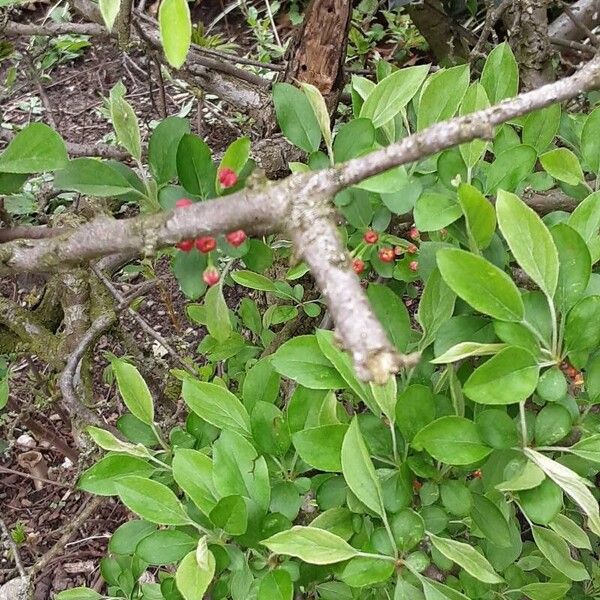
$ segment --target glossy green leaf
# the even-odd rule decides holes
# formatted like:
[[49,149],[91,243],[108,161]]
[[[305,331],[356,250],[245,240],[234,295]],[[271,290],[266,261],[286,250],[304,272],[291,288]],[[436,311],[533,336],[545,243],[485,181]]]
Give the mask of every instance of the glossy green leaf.
[[351,121],[342,125],[336,135],[333,144],[334,157],[336,162],[340,163],[356,157],[366,152],[372,148],[375,141],[375,130],[372,123],[369,119],[362,118]]
[[529,461],[527,461],[521,470],[508,480],[495,486],[499,491],[516,491],[532,489],[540,485],[545,480],[545,474],[537,465]]
[[176,159],[178,146],[183,136],[190,133],[190,126],[187,120],[179,117],[168,117],[159,123],[152,133],[149,140],[148,147],[148,163],[154,177],[159,185],[166,183],[175,178],[177,174],[177,164]]
[[213,162],[211,150],[205,142],[197,136],[187,133],[181,136],[176,153],[176,159],[177,175],[182,186],[191,194],[206,198],[213,197],[216,193],[215,189],[216,167]]
[[196,450],[183,448],[178,448],[175,452],[172,464],[173,477],[176,482],[192,501],[204,514],[208,516],[216,504],[219,496],[213,482],[213,461],[206,455]]
[[191,45],[192,27],[190,11],[186,0],[162,0],[159,10],[159,25],[161,41],[165,55],[169,63],[178,70],[184,64]]
[[494,194],[499,190],[505,190],[509,192],[516,191],[520,183],[529,175],[533,172],[535,164],[537,160],[537,154],[534,148],[524,145],[519,145],[505,150],[497,155],[487,172],[486,184],[485,191],[486,195]]
[[559,266],[557,249],[550,233],[538,215],[515,195],[501,190],[498,194],[496,205],[499,226],[517,262],[546,295],[550,297],[554,295],[557,286]]
[[125,523],[118,527],[112,535],[109,542],[108,547],[109,551],[115,554],[126,555],[130,555],[134,554],[136,548],[140,541],[158,529],[156,525],[142,520],[133,520]]
[[114,359],[111,363],[112,369],[116,379],[118,388],[123,401],[132,414],[140,420],[148,425],[153,425],[154,419],[154,406],[152,396],[146,383],[136,367],[121,359]]
[[508,42],[503,42],[495,47],[490,53],[487,58],[481,76],[481,83],[485,89],[490,102],[493,105],[498,103],[505,98],[510,98],[517,95],[519,88],[519,72],[517,62],[510,46]]
[[214,525],[223,530],[227,533],[234,536],[241,535],[246,532],[248,525],[248,513],[245,502],[241,496],[236,495],[232,495],[221,498],[209,514],[210,518]]
[[501,583],[503,580],[494,570],[485,557],[468,544],[450,539],[439,537],[430,533],[429,536],[434,547],[442,554],[459,565],[472,576],[485,583],[492,584]]
[[67,590],[60,592],[55,596],[55,600],[100,600],[103,598],[99,593],[92,589],[85,587],[78,587]]
[[435,459],[450,465],[465,465],[474,463],[486,457],[492,449],[484,445],[473,422],[465,418],[454,416],[444,416],[427,425],[416,434],[411,443],[416,450],[425,450]]
[[423,330],[423,335],[419,345],[423,349],[433,342],[437,333],[440,328],[452,315],[454,310],[456,295],[438,269],[434,269],[431,273],[425,285],[418,308],[417,319]]
[[456,114],[469,85],[470,71],[468,65],[460,65],[447,69],[442,69],[429,77],[421,93],[417,115],[417,130],[422,130],[433,124],[450,118]]
[[540,412],[536,415],[535,424],[535,438],[537,446],[549,446],[554,444],[566,437],[570,433],[572,426],[571,416],[568,410],[559,404],[555,403],[550,403],[543,407]]
[[275,286],[274,282],[265,276],[251,271],[235,271],[231,276],[234,281],[240,285],[253,289],[268,292],[273,292],[277,291],[277,287]]
[[246,409],[237,397],[228,390],[219,385],[186,378],[183,383],[182,395],[187,405],[199,416],[213,425],[221,429],[233,431],[246,436],[251,436],[250,417]]
[[547,525],[556,533],[568,542],[568,543],[577,548],[592,550],[590,540],[586,532],[572,520],[566,516],[560,513]]
[[300,85],[311,106],[317,120],[324,141],[330,155],[332,155],[332,145],[331,120],[327,106],[323,97],[319,89],[312,84],[301,82]]
[[100,428],[89,426],[86,430],[95,443],[101,448],[108,451],[121,452],[134,456],[143,458],[147,457],[149,453],[147,449],[140,444],[133,444],[122,441],[109,432]]
[[559,513],[563,508],[563,497],[562,490],[551,479],[545,478],[540,485],[534,488],[520,491],[519,494],[520,505],[529,519],[537,524],[546,525],[552,521]]
[[275,369],[282,375],[289,378],[306,387],[313,389],[340,389],[346,387],[346,383],[331,363],[323,354],[319,347],[316,336],[305,335],[296,337],[283,344],[273,356],[272,363]]
[[496,214],[492,204],[478,189],[471,185],[462,183],[458,189],[458,201],[464,215],[469,233],[478,248],[483,249],[488,247],[494,235],[496,228]]
[[293,600],[294,586],[289,572],[284,569],[276,569],[267,573],[261,580],[258,592],[257,600]]
[[[462,116],[490,107],[490,103],[485,89],[481,84],[476,82],[470,85],[467,90],[460,106],[459,114]],[[460,153],[467,167],[471,169],[476,166],[484,154],[489,141],[477,139],[465,144],[463,144],[459,147]]]
[[398,397],[396,405],[396,425],[401,432],[406,441],[410,442],[419,431],[434,420],[436,414],[435,399],[433,393],[429,387],[418,384],[412,384],[405,389]]
[[103,458],[93,465],[82,474],[78,481],[78,487],[83,490],[97,495],[106,496],[116,495],[117,491],[115,487],[115,482],[124,477],[132,475],[145,476],[149,476],[156,469],[146,461],[140,458],[121,454],[112,454]]
[[574,352],[588,350],[597,346],[600,342],[600,296],[595,295],[585,297],[574,305],[567,315],[564,332],[564,341],[566,349],[570,352]]
[[505,348],[507,344],[483,344],[475,342],[461,342],[448,350],[443,354],[435,358],[431,363],[436,364],[443,364],[452,363],[470,357],[492,355],[496,354]]
[[592,111],[587,117],[581,133],[581,152],[586,164],[597,176],[600,175],[600,107]]
[[124,95],[126,90],[120,81],[110,90],[109,101],[109,105],[110,115],[116,135],[118,143],[126,149],[138,162],[141,161],[141,139],[139,126],[137,117],[131,105],[126,101]]
[[561,115],[561,107],[560,103],[556,103],[544,108],[540,109],[527,115],[523,123],[522,135],[523,143],[535,148],[538,154],[544,152],[552,142],[557,133],[559,127]]
[[600,463],[600,434],[594,434],[594,435],[581,439],[569,448],[570,451],[576,455],[589,461],[596,463]]
[[455,199],[440,193],[426,191],[417,199],[414,210],[414,219],[416,227],[422,231],[437,231],[446,227],[460,218],[462,211],[460,206]]
[[276,83],[273,88],[273,99],[278,123],[285,137],[292,143],[306,152],[311,153],[318,150],[321,142],[321,133],[318,121],[307,97],[298,88],[286,83]]
[[488,540],[499,547],[509,547],[511,543],[511,536],[508,524],[504,516],[498,507],[490,500],[486,496],[479,494],[473,494],[470,515],[474,523],[481,531]]
[[524,313],[524,308],[520,293],[514,283],[507,274],[485,259],[462,250],[454,249],[443,249],[437,252],[437,263],[444,280],[453,291],[477,310],[500,320],[518,322],[522,320]]
[[143,538],[135,549],[135,555],[150,565],[162,565],[175,564],[182,560],[185,556],[196,548],[197,544],[197,539],[186,533],[180,530],[172,529],[166,529],[153,532]]
[[581,165],[576,155],[570,150],[566,148],[558,148],[545,153],[540,156],[540,162],[545,171],[554,178],[570,185],[575,186],[584,181],[584,176]]
[[115,21],[120,9],[121,0],[99,0],[99,6],[102,17],[106,26],[109,31],[111,31]]
[[191,521],[173,491],[166,486],[156,481],[137,476],[130,476],[121,479],[114,484],[122,502],[131,510],[146,520],[155,523],[165,525],[186,525]]
[[65,144],[61,136],[50,127],[42,123],[31,123],[16,134],[7,147],[0,155],[0,172],[7,173],[39,173],[58,170],[66,167],[68,163],[68,158]]
[[338,536],[330,532],[313,527],[294,526],[290,529],[276,534],[261,542],[273,553],[298,557],[309,564],[325,565],[345,561],[358,555],[358,551]]
[[378,83],[368,96],[361,109],[360,116],[371,120],[375,128],[379,128],[395,117],[408,103],[415,95],[425,79],[429,71],[429,65],[421,65],[413,67],[399,69]]
[[222,285],[214,285],[208,289],[205,296],[206,318],[206,325],[209,332],[218,342],[223,342],[231,335],[232,327],[228,308],[223,293]]
[[549,583],[531,583],[520,588],[520,592],[526,596],[531,600],[559,600],[565,597],[571,586],[569,583]]
[[367,289],[367,297],[376,316],[386,331],[390,340],[398,351],[403,352],[407,350],[408,344],[411,337],[410,318],[407,310],[400,297],[384,284],[370,283]]
[[391,577],[394,571],[394,563],[380,559],[365,557],[357,557],[350,560],[345,566],[339,578],[350,586],[356,588],[361,588],[379,583],[385,581]]
[[191,552],[182,560],[177,569],[175,576],[177,587],[184,600],[202,600],[206,591],[214,576],[216,565],[215,559],[212,553],[207,550],[205,559],[202,564],[199,564],[196,551]]
[[532,530],[533,538],[538,548],[548,561],[559,571],[573,581],[584,581],[589,579],[589,575],[582,563],[571,558],[569,548],[566,542],[557,534],[551,530],[533,525]]
[[111,197],[130,193],[135,190],[127,179],[113,167],[106,162],[90,158],[79,158],[68,161],[65,168],[55,174],[54,184],[57,189],[69,191],[75,191],[87,195],[99,197]]
[[359,427],[358,420],[354,418],[345,435],[342,446],[341,455],[342,471],[348,486],[360,501],[371,510],[380,516],[385,514],[381,486]]
[[501,449],[507,449],[517,446],[519,442],[519,437],[517,428],[513,420],[504,410],[492,408],[494,409],[484,410],[477,413],[476,422],[478,431],[483,441],[494,448]]
[[483,404],[511,404],[523,401],[535,391],[538,382],[539,368],[534,357],[524,349],[516,347],[508,347],[484,363],[473,372],[463,386],[464,394],[475,402]]
[[567,224],[578,232],[585,241],[589,248],[592,259],[592,264],[596,262],[600,257],[600,236],[597,234],[600,229],[600,192],[596,192],[591,194],[577,206],[569,218]]
[[298,432],[293,435],[293,443],[299,455],[306,463],[319,470],[323,471],[342,472],[341,454],[344,437],[349,427],[344,424],[332,424],[322,426],[304,429]]

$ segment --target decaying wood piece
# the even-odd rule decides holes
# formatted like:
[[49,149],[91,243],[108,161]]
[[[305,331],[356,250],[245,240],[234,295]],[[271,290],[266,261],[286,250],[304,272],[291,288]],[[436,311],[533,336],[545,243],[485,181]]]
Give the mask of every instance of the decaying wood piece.
[[334,111],[337,106],[344,83],[344,73],[343,68],[345,57],[352,10],[352,0],[311,0],[305,14],[303,25],[298,32],[289,52],[289,60],[284,80],[291,83],[295,81],[311,84],[318,88],[324,97],[330,112]]

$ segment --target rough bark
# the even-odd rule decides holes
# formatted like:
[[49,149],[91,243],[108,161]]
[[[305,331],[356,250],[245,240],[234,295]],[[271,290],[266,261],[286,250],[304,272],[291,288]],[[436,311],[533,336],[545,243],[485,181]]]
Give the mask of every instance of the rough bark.
[[346,54],[347,41],[352,12],[352,0],[311,0],[304,17],[303,26],[298,32],[289,52],[289,60],[284,80],[291,83],[295,81],[312,84],[320,90],[331,113],[336,109],[344,84],[344,74],[343,67]]

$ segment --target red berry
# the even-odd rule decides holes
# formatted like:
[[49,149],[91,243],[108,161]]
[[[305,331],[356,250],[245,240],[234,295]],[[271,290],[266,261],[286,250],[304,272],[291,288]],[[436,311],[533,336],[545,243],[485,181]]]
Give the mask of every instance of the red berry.
[[478,479],[482,477],[482,473],[480,469],[473,471],[471,475],[473,476],[471,477]]
[[415,272],[418,270],[419,264],[417,261],[411,261],[409,264],[409,269],[414,272]]
[[208,236],[204,236],[195,240],[195,245],[198,250],[203,253],[208,253],[212,251],[217,247],[217,243],[214,237]]
[[416,480],[414,480],[413,483],[413,489],[415,493],[419,492],[419,491],[423,486],[423,485],[420,481]]
[[194,240],[183,240],[183,241],[177,244],[176,247],[180,250],[187,253],[191,251],[194,247]]
[[409,254],[416,254],[418,250],[418,247],[414,244],[410,243],[412,244],[409,244],[406,250]]
[[395,253],[393,248],[389,247],[384,247],[379,250],[378,254],[381,261],[386,263],[390,263],[394,261],[395,257]]
[[175,204],[176,208],[184,208],[192,205],[193,203],[190,199],[184,198],[180,198],[182,199],[177,200]]
[[228,188],[233,186],[237,183],[238,179],[236,172],[229,168],[226,167],[219,170],[218,174],[219,184],[224,188]]
[[420,234],[419,230],[415,227],[413,227],[410,229],[409,236],[410,238],[414,240],[418,240],[420,238]]
[[365,268],[365,264],[364,261],[359,258],[355,258],[352,262],[352,267],[356,274],[359,274],[363,272]]
[[219,272],[216,268],[211,266],[204,271],[202,276],[203,280],[208,286],[212,286],[219,282],[220,278]]
[[366,243],[371,244],[375,244],[378,240],[379,238],[378,233],[372,230],[367,230],[364,234],[363,238]]
[[243,244],[247,237],[243,230],[238,230],[231,232],[226,235],[226,239],[229,244],[235,247],[238,247]]

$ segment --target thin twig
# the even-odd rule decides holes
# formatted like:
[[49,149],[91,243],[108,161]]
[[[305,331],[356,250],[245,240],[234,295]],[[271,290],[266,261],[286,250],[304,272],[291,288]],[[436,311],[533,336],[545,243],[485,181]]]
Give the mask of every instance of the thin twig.
[[596,52],[593,47],[586,45],[582,43],[565,39],[550,36],[549,39],[550,43],[555,46],[564,47],[583,53],[590,57],[594,56]]
[[492,9],[495,3],[491,2],[487,3],[488,9],[486,13],[485,22],[479,38],[476,44],[469,55],[469,61],[471,62],[482,56],[482,50],[486,43],[491,33],[494,26],[504,13],[512,4],[512,0],[503,0],[496,8]]
[[6,524],[2,518],[0,518],[0,528],[7,540],[8,545],[12,553],[14,562],[19,574],[22,579],[26,579],[27,575],[20,557],[19,551],[14,541]]
[[[161,344],[184,368],[189,373],[195,375],[195,371],[183,357],[171,346],[167,340],[148,324],[149,323],[137,312],[127,305],[127,310],[145,332]],[[94,272],[111,294],[117,301],[117,306],[123,306],[126,301],[124,296],[100,270],[94,265],[90,266]]]
[[19,476],[24,478],[42,482],[51,485],[65,489],[74,489],[70,485],[59,482],[45,478],[36,476],[12,469],[4,466],[0,466],[0,472],[3,472]]

